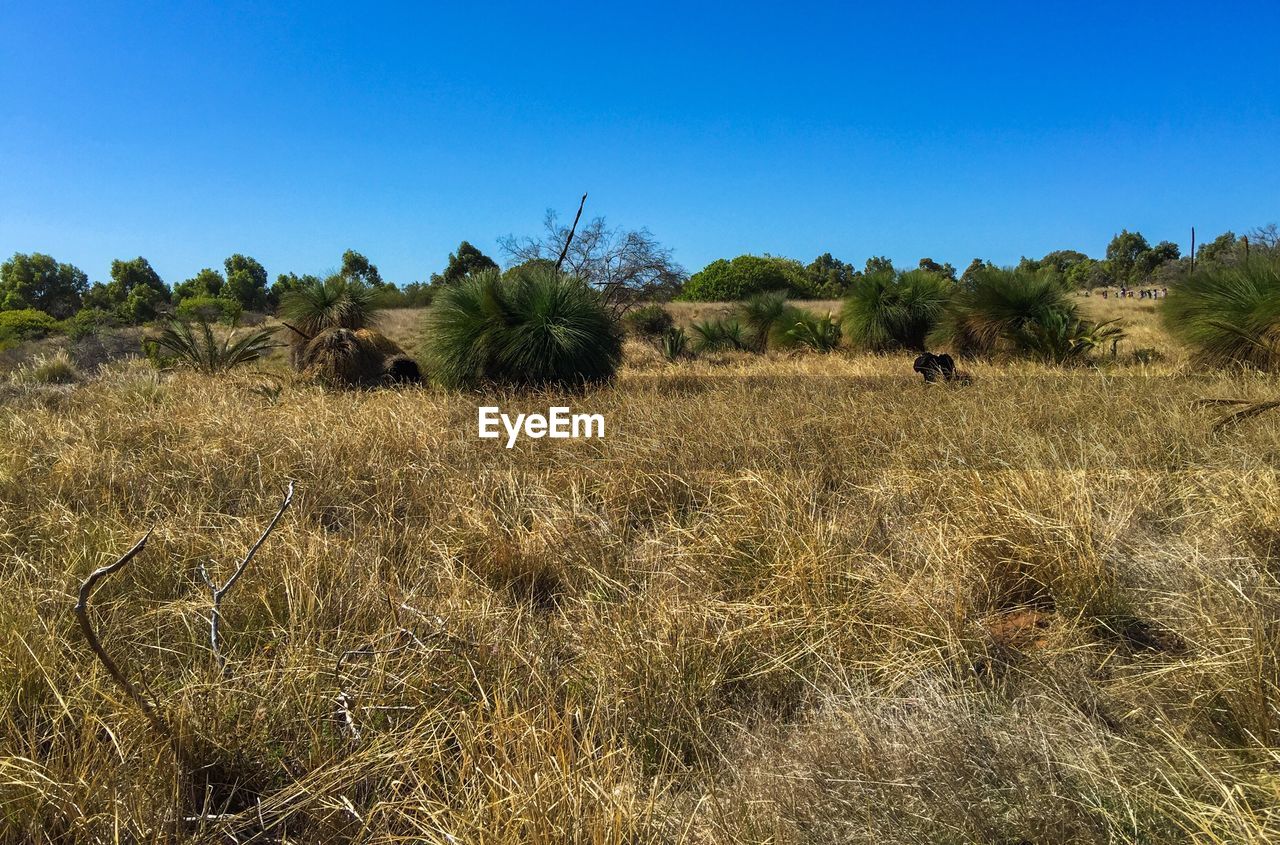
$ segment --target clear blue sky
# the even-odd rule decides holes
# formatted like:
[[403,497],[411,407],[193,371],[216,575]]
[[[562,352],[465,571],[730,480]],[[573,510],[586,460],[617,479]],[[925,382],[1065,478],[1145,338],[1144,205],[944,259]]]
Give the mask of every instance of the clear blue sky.
[[1122,226],[1185,245],[1192,224],[1202,238],[1280,220],[1280,3],[904,3],[572,4],[74,3],[5,1],[0,8],[0,253],[44,251],[105,280],[111,258],[144,255],[171,284],[237,251],[256,256],[271,273],[333,269],[346,247],[364,252],[395,282],[426,278],[464,238],[496,257],[498,236],[535,232],[548,206],[570,215],[581,192],[589,191],[588,211],[618,224],[651,229],[691,271],[718,257],[767,252],[809,260],[824,250],[860,265],[872,253],[911,263],[926,255],[962,266],[976,255],[1002,263],[1064,247],[1097,255]]

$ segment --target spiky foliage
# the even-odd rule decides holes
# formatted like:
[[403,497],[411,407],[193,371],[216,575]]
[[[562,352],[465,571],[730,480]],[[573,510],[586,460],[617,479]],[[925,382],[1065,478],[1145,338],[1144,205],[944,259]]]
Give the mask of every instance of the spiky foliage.
[[664,358],[668,361],[675,361],[688,355],[689,337],[683,328],[673,327],[666,331],[662,336],[659,348]]
[[305,345],[299,357],[300,368],[304,376],[328,387],[341,388],[372,387],[382,383],[385,372],[386,356],[379,347],[379,334],[365,330],[354,331],[344,328],[330,328],[322,331]]
[[752,296],[740,305],[737,312],[737,319],[745,331],[747,343],[754,351],[763,352],[771,345],[785,345],[785,334],[801,316],[801,311],[787,302],[786,292],[782,291],[771,291]]
[[693,334],[693,349],[698,352],[743,351],[751,349],[749,334],[736,317],[709,318],[701,322],[694,322],[690,327]]
[[447,387],[464,387],[486,382],[521,387],[550,386],[572,388],[611,381],[621,361],[621,333],[596,292],[577,278],[556,273],[553,268],[537,268],[505,280],[495,270],[475,274],[440,292],[427,318],[427,334],[432,374]]
[[231,331],[219,342],[209,321],[203,319],[196,322],[194,329],[191,323],[173,321],[151,340],[157,348],[170,352],[177,364],[208,374],[222,373],[260,359],[271,349],[279,345],[274,342],[275,329],[260,329],[241,335],[236,331]]
[[1161,310],[1163,322],[1170,333],[1192,348],[1199,359],[1212,364],[1238,364],[1270,370],[1280,365],[1280,261],[1257,257],[1231,265],[1205,263],[1170,293]]
[[1076,307],[1060,278],[1051,271],[983,267],[974,272],[970,285],[954,293],[937,328],[929,337],[930,344],[949,347],[958,354],[987,355],[998,353],[1024,354],[1033,353],[1034,339],[1041,333],[1053,334],[1062,319],[1068,322],[1078,317]]
[[825,317],[803,309],[795,309],[790,326],[783,334],[784,345],[795,348],[800,347],[819,352],[830,352],[838,348],[842,335],[842,330],[840,324],[829,311]]
[[841,319],[843,332],[853,345],[873,351],[884,351],[893,349],[926,350],[926,338],[940,322],[955,286],[948,279],[935,273],[919,270],[898,274],[891,270],[883,270],[867,275],[855,283],[842,308]]
[[1124,337],[1125,333],[1117,320],[1094,322],[1083,320],[1073,313],[1052,311],[1039,320],[1024,324],[1016,338],[1017,346],[1031,356],[1048,363],[1064,364],[1078,362],[1096,349]]
[[377,323],[379,295],[376,290],[363,283],[340,276],[333,276],[325,280],[313,280],[283,295],[279,311],[281,319],[311,338],[328,328],[362,329]]

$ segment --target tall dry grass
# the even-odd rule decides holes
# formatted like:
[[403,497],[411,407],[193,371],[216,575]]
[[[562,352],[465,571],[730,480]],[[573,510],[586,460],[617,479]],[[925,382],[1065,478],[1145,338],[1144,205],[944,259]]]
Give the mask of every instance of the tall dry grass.
[[[1218,435],[1192,399],[1206,395],[1273,396],[1273,377],[1190,370],[1165,343],[1165,360],[1066,370],[1031,364],[974,365],[971,386],[923,386],[905,356],[728,354],[671,366],[637,343],[617,385],[568,400],[607,419],[606,440],[520,442],[513,450],[475,436],[477,403],[542,410],[559,396],[454,394],[422,389],[329,393],[299,383],[261,391],[258,376],[210,378],[118,363],[71,390],[10,386],[0,410],[0,840],[7,842],[205,841],[547,843],[1265,842],[1280,835],[1279,431],[1267,418]],[[92,609],[106,647],[147,690],[181,739],[187,770],[93,659],[70,613],[79,581],[156,527],[145,553],[100,588]],[[209,652],[203,565],[221,583],[275,512],[286,478],[297,481],[297,498],[223,605],[227,674]]]

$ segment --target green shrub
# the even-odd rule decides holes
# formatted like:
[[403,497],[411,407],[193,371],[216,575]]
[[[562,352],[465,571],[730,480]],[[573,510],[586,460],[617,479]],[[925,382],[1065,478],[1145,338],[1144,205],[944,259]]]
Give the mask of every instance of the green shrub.
[[243,309],[239,302],[224,297],[204,296],[195,296],[182,299],[176,309],[176,318],[183,322],[219,322],[233,326],[239,322]]
[[842,335],[840,323],[829,313],[823,317],[804,309],[795,309],[790,326],[783,332],[780,346],[803,347],[819,352],[831,352],[838,348]]
[[1054,311],[1037,321],[1024,324],[1018,334],[1016,342],[1019,348],[1031,356],[1048,363],[1062,364],[1078,362],[1096,349],[1124,337],[1124,332],[1115,320],[1096,322],[1081,320],[1076,314]]
[[1236,264],[1205,263],[1197,266],[1196,271],[1171,291],[1161,308],[1162,321],[1172,335],[1190,347],[1199,360],[1213,364],[1239,364],[1264,369],[1275,369],[1280,362],[1280,260],[1256,257]]
[[1063,337],[1064,326],[1076,325],[1077,330],[1087,330],[1088,324],[1079,321],[1076,306],[1059,276],[1048,270],[1009,269],[983,266],[973,273],[967,286],[955,291],[936,330],[928,337],[931,344],[949,347],[958,354],[973,355],[1008,354],[1042,354],[1043,350],[1038,344],[1047,336]]
[[811,296],[811,280],[803,265],[791,259],[768,256],[743,255],[731,260],[717,260],[689,278],[679,298],[690,301],[739,301],[763,292],[780,291],[792,296],[803,298]]
[[354,330],[371,326],[376,322],[379,309],[380,292],[361,282],[349,280],[339,274],[322,281],[314,278],[304,281],[297,288],[287,290],[281,295],[280,318],[309,337],[314,337],[324,330],[331,328],[344,328]]
[[937,326],[945,311],[954,286],[946,277],[921,269],[898,274],[891,270],[883,270],[863,276],[853,285],[850,296],[843,303],[841,314],[842,330],[854,346],[874,351],[905,349],[920,352],[925,351],[928,336]]
[[763,352],[771,345],[786,345],[785,333],[800,319],[801,311],[787,302],[785,293],[779,290],[755,295],[740,305],[737,311],[737,319],[745,331],[746,340],[750,348],[758,352]]
[[34,309],[17,309],[19,310],[0,311],[0,340],[26,341],[42,338],[59,330],[59,322],[50,314]]
[[119,320],[112,314],[105,310],[97,308],[86,308],[77,312],[72,316],[61,322],[61,330],[65,332],[71,340],[78,341],[96,334],[104,328],[111,328],[119,326]]
[[682,328],[674,327],[666,331],[661,338],[660,350],[667,361],[675,361],[688,355],[688,335]]
[[628,312],[623,319],[624,324],[629,332],[640,339],[654,342],[659,340],[675,326],[673,316],[663,306],[656,304],[651,304]]
[[[274,329],[259,329],[239,337],[235,331],[230,332],[222,341],[218,341],[209,321],[203,320],[197,323],[199,329],[194,331],[190,323],[174,321],[149,340],[156,350],[164,350],[170,353],[175,363],[208,374],[222,373],[259,359],[278,344],[273,343]],[[156,360],[157,354],[148,349],[150,358]]]
[[751,342],[745,329],[736,317],[723,317],[693,323],[691,327],[694,339],[693,347],[696,352],[743,351],[751,349]]
[[478,272],[442,289],[427,316],[426,330],[428,353],[436,379],[448,387],[463,387],[486,383],[526,387],[548,386],[574,388],[611,381],[622,359],[622,335],[601,301],[600,294],[580,280],[545,268],[535,268],[506,280],[495,270]]

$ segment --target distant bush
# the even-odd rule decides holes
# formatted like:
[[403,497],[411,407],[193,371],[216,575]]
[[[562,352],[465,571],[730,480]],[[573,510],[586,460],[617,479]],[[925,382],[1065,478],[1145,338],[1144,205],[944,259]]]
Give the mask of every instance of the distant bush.
[[445,386],[462,387],[491,383],[523,387],[550,387],[573,388],[611,381],[622,359],[622,336],[598,293],[580,280],[545,268],[534,268],[505,280],[496,270],[480,271],[442,289],[427,316],[426,331],[430,370]]
[[0,311],[0,341],[18,342],[42,338],[59,330],[60,324],[54,317],[47,313],[33,309],[17,309],[19,310]]
[[920,270],[898,273],[887,269],[863,276],[852,287],[851,294],[843,303],[841,314],[843,333],[854,346],[874,351],[905,349],[919,352],[925,351],[928,335],[938,326],[952,294],[953,285],[947,278],[936,273]]
[[657,341],[675,326],[673,316],[662,306],[655,303],[638,308],[627,313],[623,318],[623,322],[628,331],[637,338],[650,341]]
[[693,349],[698,352],[745,351],[751,348],[749,334],[736,317],[723,317],[692,323]]
[[731,260],[717,260],[692,276],[684,286],[680,298],[689,301],[739,301],[763,292],[781,291],[790,296],[805,298],[812,296],[811,278],[802,264],[791,259],[768,256],[743,255]]
[[1263,257],[1232,264],[1203,263],[1171,293],[1160,309],[1163,322],[1171,334],[1192,348],[1197,358],[1211,364],[1241,364],[1262,369],[1276,369],[1280,362],[1280,260]]
[[78,341],[96,334],[104,328],[113,328],[119,326],[119,321],[114,315],[107,311],[95,308],[84,308],[60,323],[61,330],[65,332],[71,340]]
[[194,296],[181,300],[175,311],[177,319],[184,322],[219,322],[229,325],[236,325],[244,310],[238,301],[218,296]]

